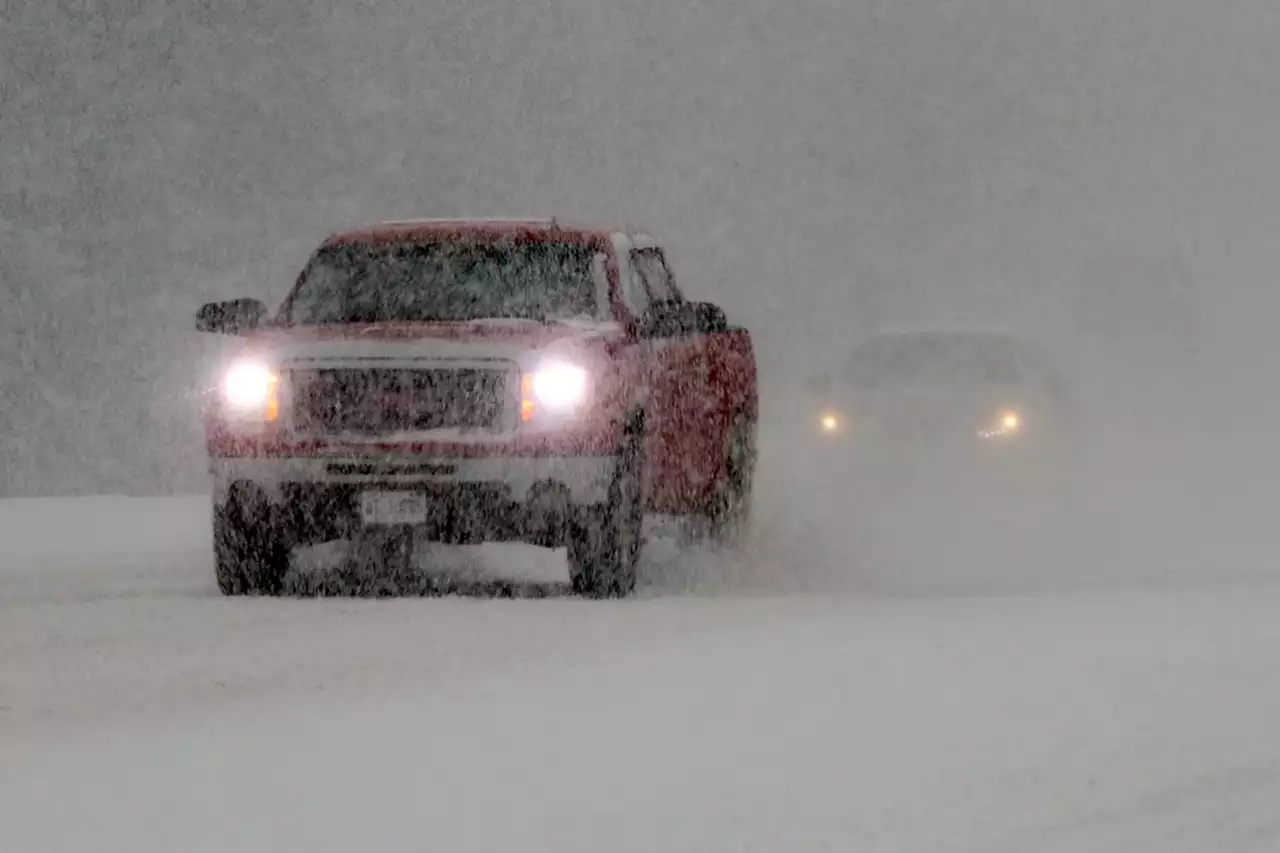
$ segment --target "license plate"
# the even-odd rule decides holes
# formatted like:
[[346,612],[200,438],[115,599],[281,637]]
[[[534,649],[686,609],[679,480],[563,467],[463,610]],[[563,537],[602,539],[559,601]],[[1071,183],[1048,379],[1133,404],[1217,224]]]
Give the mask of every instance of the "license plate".
[[391,492],[365,492],[360,495],[360,511],[362,520],[365,525],[418,525],[425,524],[427,519],[427,500],[426,495],[414,492]]

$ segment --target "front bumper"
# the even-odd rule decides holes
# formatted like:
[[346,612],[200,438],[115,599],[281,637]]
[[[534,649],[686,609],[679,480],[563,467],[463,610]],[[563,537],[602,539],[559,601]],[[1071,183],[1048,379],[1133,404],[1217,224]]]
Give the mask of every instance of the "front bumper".
[[271,508],[271,523],[281,529],[292,543],[301,544],[347,538],[360,531],[359,502],[361,492],[407,490],[426,494],[431,511],[429,521],[421,532],[424,538],[457,543],[492,541],[525,541],[552,546],[562,544],[568,523],[606,502],[616,463],[613,456],[569,457],[552,456],[451,458],[406,454],[388,455],[293,457],[216,457],[210,460],[214,501],[219,507],[248,493]]

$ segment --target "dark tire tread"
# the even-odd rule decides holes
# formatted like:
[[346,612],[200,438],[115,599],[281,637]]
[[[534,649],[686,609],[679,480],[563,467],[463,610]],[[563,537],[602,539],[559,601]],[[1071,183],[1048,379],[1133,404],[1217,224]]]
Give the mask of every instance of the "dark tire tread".
[[[642,540],[645,503],[643,491],[644,467],[641,435],[632,433],[620,450],[617,472],[610,488],[608,502],[603,506],[591,510],[586,519],[571,528],[568,544],[568,556],[571,584],[575,593],[592,598],[619,598],[631,595],[636,588],[638,558]],[[624,500],[624,490],[630,490],[629,503]],[[624,505],[631,507],[624,512]]]
[[725,452],[725,473],[717,489],[702,512],[686,520],[686,544],[711,544],[718,547],[734,547],[742,542],[750,528],[757,452],[755,425],[746,413],[740,412],[735,415],[729,431]]
[[255,594],[278,595],[282,590],[284,576],[289,567],[290,549],[287,543],[271,525],[264,507],[254,502],[232,499],[223,506],[215,507],[213,519],[213,542],[216,580],[221,593],[229,597]]

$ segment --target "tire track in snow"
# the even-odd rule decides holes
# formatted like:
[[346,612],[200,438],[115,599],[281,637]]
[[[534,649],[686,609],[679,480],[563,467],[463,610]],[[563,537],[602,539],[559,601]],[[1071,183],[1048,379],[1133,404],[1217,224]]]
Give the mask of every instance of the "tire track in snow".
[[998,842],[979,848],[985,853],[1065,853],[1073,851],[1124,850],[1200,853],[1209,849],[1229,850],[1235,853],[1251,849],[1273,850],[1280,841],[1280,820],[1274,811],[1280,802],[1280,758],[1267,758],[1194,774],[1110,804],[1100,805],[1064,820],[1054,820],[1010,834]]

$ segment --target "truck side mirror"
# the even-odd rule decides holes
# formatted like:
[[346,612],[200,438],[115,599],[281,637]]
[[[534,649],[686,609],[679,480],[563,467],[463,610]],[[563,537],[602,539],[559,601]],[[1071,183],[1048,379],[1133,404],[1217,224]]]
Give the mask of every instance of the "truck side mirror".
[[639,318],[636,325],[636,335],[641,338],[657,339],[683,336],[689,316],[682,316],[685,303],[665,301],[653,302]]
[[723,309],[713,303],[676,301],[653,302],[637,323],[637,335],[643,338],[662,338],[679,337],[695,334],[708,334],[721,333],[728,330],[727,318]]
[[243,335],[257,328],[267,316],[268,310],[265,303],[251,297],[231,300],[207,303],[200,308],[195,317],[195,327],[197,331],[206,333],[236,335]]
[[726,314],[720,306],[709,302],[695,302],[691,304],[694,315],[694,327],[698,333],[705,334],[723,333],[728,331],[728,323]]

